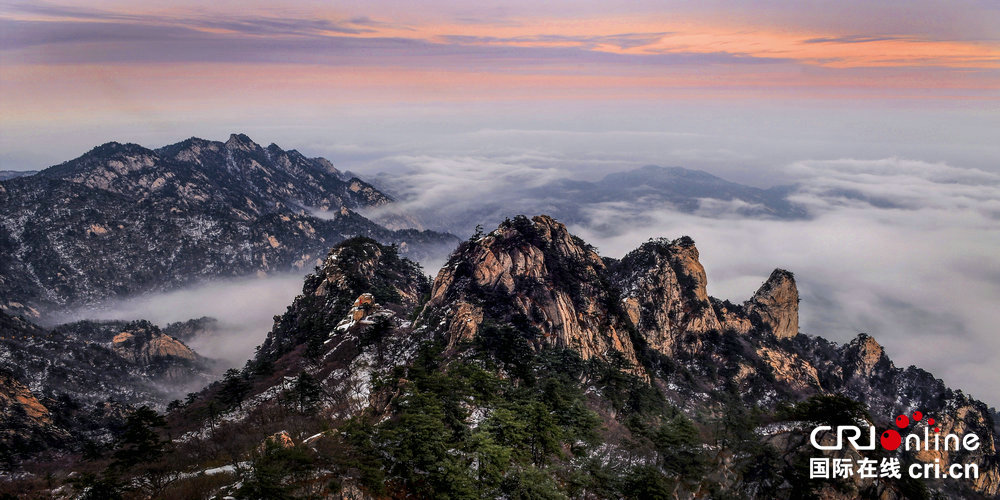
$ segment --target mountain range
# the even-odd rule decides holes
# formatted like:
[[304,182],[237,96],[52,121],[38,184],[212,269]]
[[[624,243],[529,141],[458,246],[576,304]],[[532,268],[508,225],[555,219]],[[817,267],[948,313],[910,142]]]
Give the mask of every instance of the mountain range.
[[[302,293],[281,317],[235,384],[217,383],[170,416],[177,433],[206,442],[236,433],[257,433],[243,445],[254,446],[284,429],[288,446],[313,455],[341,488],[376,496],[461,497],[629,497],[636,488],[649,489],[651,497],[858,498],[914,498],[935,493],[994,496],[1000,484],[996,426],[988,407],[917,368],[896,368],[873,337],[862,334],[844,346],[798,332],[798,296],[793,273],[778,269],[742,305],[718,300],[706,294],[707,278],[691,238],[652,239],[621,259],[604,258],[551,217],[508,219],[495,230],[461,243],[431,284],[413,264],[373,240],[353,239],[333,249],[320,271],[306,278]],[[916,409],[935,417],[942,432],[975,432],[985,443],[979,452],[902,453],[903,461],[976,462],[982,474],[975,482],[862,480],[812,482],[801,475],[808,456],[817,452],[807,445],[810,426],[836,419],[839,411],[886,429],[896,415]],[[314,423],[277,423],[261,429],[247,423],[288,408],[287,398],[300,398],[302,380],[315,381],[318,391],[305,399]],[[196,423],[209,402],[232,401],[217,425]],[[492,459],[494,469],[484,478],[481,468]],[[861,458],[846,450],[832,456]],[[338,449],[334,458],[322,454],[331,447]]]
[[131,144],[107,143],[78,158],[31,175],[5,180],[0,186],[0,251],[7,257],[0,261],[0,309],[34,317],[56,309],[99,305],[118,298],[171,289],[213,278],[311,270],[332,244],[358,234],[399,245],[402,252],[415,258],[438,254],[458,241],[454,236],[428,231],[388,230],[357,214],[356,209],[389,203],[391,199],[358,178],[346,178],[326,160],[283,150],[275,145],[261,147],[242,134],[234,134],[224,143],[193,138],[154,150]]

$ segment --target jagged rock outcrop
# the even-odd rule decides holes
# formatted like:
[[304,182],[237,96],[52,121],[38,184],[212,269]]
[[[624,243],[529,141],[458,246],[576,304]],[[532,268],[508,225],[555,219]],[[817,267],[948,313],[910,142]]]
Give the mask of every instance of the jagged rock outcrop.
[[655,239],[645,243],[611,266],[614,282],[622,291],[622,306],[649,346],[666,355],[672,355],[678,347],[694,353],[700,349],[703,334],[712,331],[734,331],[743,335],[753,330],[772,333],[779,338],[792,337],[798,330],[798,293],[791,273],[777,269],[751,299],[739,306],[707,295],[707,277],[694,242],[688,236],[675,240]]
[[0,461],[6,462],[12,459],[11,454],[29,451],[33,448],[38,449],[53,442],[57,442],[66,438],[68,433],[54,425],[50,411],[27,386],[6,370],[0,368],[0,450]]
[[372,296],[374,300],[385,301],[388,295],[391,303],[410,308],[415,307],[425,290],[426,282],[419,267],[410,262],[400,259],[397,250],[392,247],[386,247],[366,238],[355,238],[335,247],[327,256],[320,272],[323,278],[315,288],[307,291],[317,296],[336,296],[341,292],[357,289],[361,289],[358,294],[368,293],[366,287],[384,286],[389,288],[380,291],[380,297]]
[[844,367],[846,376],[856,376],[866,380],[875,374],[877,366],[883,371],[892,366],[881,345],[873,338],[866,334],[860,334],[844,347],[844,357],[853,362],[848,366]]
[[[680,344],[695,350],[701,344],[697,334],[713,330],[720,330],[722,326],[712,308],[706,288],[707,276],[699,260],[698,250],[690,238],[685,237],[673,241],[661,240],[651,240],[628,254],[612,268],[615,283],[622,289],[622,305],[650,347],[668,355]],[[685,334],[691,334],[689,338],[684,341]]]
[[712,297],[711,302],[717,318],[725,331],[733,331],[740,334],[746,334],[753,328],[753,324],[748,316],[744,305],[736,305],[727,300],[720,300]]
[[192,361],[197,359],[197,355],[183,343],[167,335],[147,329],[134,329],[120,332],[112,340],[112,349],[124,358],[134,363],[148,364],[164,360],[187,360]]
[[406,318],[430,292],[429,281],[418,264],[401,257],[396,247],[382,245],[370,238],[358,237],[349,239],[335,246],[315,272],[306,277],[302,294],[297,297],[284,314],[276,318],[275,324],[260,348],[257,358],[257,362],[277,360],[304,343],[313,345],[327,341],[336,331],[336,327],[348,314],[359,297],[367,294],[387,312]]
[[641,372],[629,334],[627,320],[613,310],[615,293],[608,282],[608,269],[594,249],[569,233],[564,225],[547,216],[538,216],[531,219],[520,217],[506,222],[493,232],[461,245],[436,277],[427,310],[444,310],[449,347],[454,348],[461,343],[473,341],[487,322],[518,325],[536,346],[558,346],[576,350],[585,360],[594,357],[608,359],[616,352],[637,372]]
[[787,337],[797,332],[798,298],[792,274],[778,269],[752,298],[740,306],[708,297],[707,277],[694,242],[689,238],[651,240],[619,260],[600,258],[590,246],[570,234],[564,225],[545,215],[530,219],[521,217],[506,221],[496,231],[462,244],[437,276],[428,308],[447,311],[445,320],[450,347],[475,339],[483,324],[515,322],[537,331],[536,344],[569,347],[579,351],[584,358],[608,356],[611,351],[620,352],[628,362],[636,364],[636,348],[628,334],[633,327],[646,346],[668,357],[680,349],[693,353],[700,351],[705,333],[731,330],[746,334],[752,330]]
[[269,445],[285,449],[294,447],[295,443],[294,441],[287,431],[281,431],[270,436],[258,447],[258,451],[263,452],[266,450]]
[[795,336],[798,332],[798,308],[799,296],[793,273],[780,269],[775,269],[767,280],[748,302],[745,306],[746,312],[752,322],[769,330],[778,338],[787,338]]

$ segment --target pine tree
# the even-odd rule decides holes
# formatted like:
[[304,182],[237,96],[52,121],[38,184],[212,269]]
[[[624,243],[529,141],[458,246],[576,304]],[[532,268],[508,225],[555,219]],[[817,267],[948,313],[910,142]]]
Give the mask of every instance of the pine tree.
[[289,392],[296,406],[300,412],[307,413],[313,412],[322,399],[323,393],[322,387],[318,380],[307,372],[302,371],[295,380],[293,387]]
[[219,399],[229,407],[236,406],[242,407],[242,403],[249,392],[250,388],[249,380],[248,382],[237,369],[231,368],[225,372],[221,387],[219,393]]
[[166,425],[165,419],[149,407],[144,405],[128,416],[125,425],[125,430],[119,440],[117,448],[113,454],[114,458],[113,467],[121,469],[127,469],[143,464],[148,464],[159,460],[164,455],[164,447],[170,442],[160,438],[156,429]]

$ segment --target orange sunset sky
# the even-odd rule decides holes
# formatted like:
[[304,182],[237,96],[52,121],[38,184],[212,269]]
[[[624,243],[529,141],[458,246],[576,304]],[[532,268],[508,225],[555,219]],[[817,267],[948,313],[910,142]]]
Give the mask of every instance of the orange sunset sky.
[[[1000,83],[1000,9],[996,2],[716,2],[502,2],[212,2],[90,2],[3,2],[0,6],[0,135],[0,159],[5,169],[41,168],[111,139],[160,144],[195,134],[219,135],[236,129],[255,131],[305,145],[321,138],[295,139],[288,127],[312,127],[347,133],[353,142],[368,140],[355,130],[339,131],[333,117],[355,116],[366,109],[405,137],[407,126],[426,131],[426,124],[399,125],[422,116],[461,116],[465,127],[491,128],[489,116],[504,117],[503,128],[535,128],[540,102],[550,114],[566,113],[566,128],[580,125],[572,110],[598,108],[617,117],[616,128],[641,129],[651,124],[634,115],[642,109],[679,112],[671,107],[730,102],[747,117],[764,105],[865,110],[877,105],[903,111],[901,123],[915,120],[906,111],[921,113],[933,108],[962,123],[986,124],[996,114]],[[544,123],[545,128],[563,128],[559,122]],[[916,117],[930,124],[935,114]]]

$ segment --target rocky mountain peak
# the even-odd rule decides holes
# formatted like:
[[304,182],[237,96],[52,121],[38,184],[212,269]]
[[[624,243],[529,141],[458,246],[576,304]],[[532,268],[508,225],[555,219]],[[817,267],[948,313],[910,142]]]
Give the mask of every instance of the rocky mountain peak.
[[[132,158],[155,159],[156,155],[155,152],[140,145],[132,143],[126,143],[110,142],[97,147],[85,154],[81,159],[90,159],[98,161],[117,160]],[[147,159],[147,163],[151,162]]]
[[326,172],[334,175],[341,179],[343,173],[333,165],[330,161],[322,157],[312,158],[312,161],[321,166]]
[[638,370],[635,352],[628,334],[627,319],[615,314],[606,267],[593,248],[569,233],[564,225],[543,214],[530,219],[520,216],[506,221],[489,234],[463,243],[437,275],[427,310],[445,311],[443,323],[446,327],[449,347],[455,348],[461,343],[473,341],[479,335],[494,335],[494,324],[517,324],[521,335],[536,347],[548,345],[575,349],[585,360],[592,357],[607,358],[617,353]]
[[117,141],[110,141],[94,147],[91,150],[84,154],[84,156],[92,156],[112,154],[124,147],[124,145]]
[[163,156],[184,162],[188,162],[203,166],[206,153],[211,153],[218,154],[223,144],[218,142],[211,141],[195,137],[193,137],[179,143],[162,148],[158,150]]
[[592,266],[603,267],[603,263],[597,253],[592,247],[570,233],[565,225],[546,215],[540,215],[532,218],[532,225],[530,230],[526,230],[528,226],[523,226],[519,229],[524,237],[536,237],[543,250],[547,250],[552,256],[563,259],[567,258],[584,262]]
[[775,269],[754,295],[748,303],[746,307],[751,320],[756,324],[771,330],[779,338],[787,338],[795,336],[798,332],[798,308],[799,296],[793,273],[782,269]]
[[41,177],[63,179],[95,188],[112,191],[120,191],[122,179],[151,168],[160,160],[155,152],[136,144],[128,143],[109,142],[94,148],[78,158],[39,172]]
[[226,148],[230,150],[255,151],[262,150],[261,146],[256,143],[246,135],[241,133],[232,133],[225,144]]
[[342,242],[332,249],[317,270],[306,277],[302,292],[283,315],[276,318],[276,323],[259,351],[258,360],[279,358],[304,343],[326,338],[345,317],[352,314],[355,307],[371,311],[376,303],[382,315],[408,313],[414,310],[429,291],[429,280],[423,273],[419,265],[399,256],[397,246],[387,246],[365,237],[353,237]]
[[[366,289],[379,283],[392,291],[384,290],[382,295],[391,295],[396,299],[391,302],[412,307],[419,301],[421,289],[409,267],[403,272],[398,268],[402,265],[395,247],[382,245],[371,239],[360,237],[347,240],[333,248],[327,256],[319,273],[323,280],[312,290],[305,290],[319,296],[350,290],[352,294],[357,289]],[[359,283],[368,285],[359,287]],[[365,293],[370,290],[360,290]]]
[[569,233],[565,225],[544,214],[530,219],[522,216],[506,221],[489,234],[476,236],[460,246],[436,278],[427,310],[443,310],[450,347],[474,340],[493,324],[515,324],[523,326],[522,334],[538,346],[551,345],[576,349],[584,358],[609,356],[615,350],[634,363],[636,348],[627,332],[634,328],[648,347],[665,355],[699,352],[707,333],[729,331],[745,334],[754,331],[770,333],[780,338],[793,336],[798,330],[798,296],[792,273],[777,269],[750,301],[740,305],[714,299],[707,294],[707,274],[700,262],[698,250],[692,238],[652,239],[619,260],[601,258],[591,246]]

